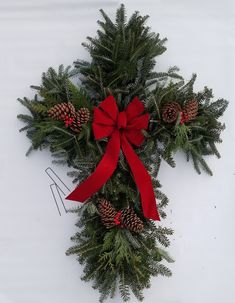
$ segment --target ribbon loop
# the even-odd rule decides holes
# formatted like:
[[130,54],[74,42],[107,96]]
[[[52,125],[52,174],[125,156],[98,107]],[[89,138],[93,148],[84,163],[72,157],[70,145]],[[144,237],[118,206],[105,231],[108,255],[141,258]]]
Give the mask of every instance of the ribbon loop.
[[94,109],[94,119],[92,125],[95,139],[98,140],[106,137],[110,137],[105,153],[103,157],[93,173],[72,192],[66,199],[83,202],[86,200],[101,188],[111,177],[117,167],[120,151],[122,149],[133,175],[135,182],[140,193],[144,217],[155,220],[161,220],[157,209],[156,202],[151,178],[143,164],[133,149],[131,144],[138,146],[144,141],[144,137],[141,131],[143,129],[147,130],[149,119],[149,114],[143,114],[144,110],[144,106],[136,96],[126,109],[126,110],[119,113],[116,102],[113,96],[110,96],[100,103],[99,107]]

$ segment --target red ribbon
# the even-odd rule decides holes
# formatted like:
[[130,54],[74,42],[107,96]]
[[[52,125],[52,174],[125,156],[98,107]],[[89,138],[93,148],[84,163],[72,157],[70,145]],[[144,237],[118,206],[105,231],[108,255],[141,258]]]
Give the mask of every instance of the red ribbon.
[[160,220],[160,219],[157,209],[151,178],[143,164],[133,149],[131,145],[140,146],[144,140],[144,137],[141,130],[147,130],[149,119],[149,113],[143,114],[144,110],[144,106],[138,98],[136,97],[130,102],[125,111],[119,112],[116,102],[113,96],[109,96],[96,108],[94,110],[94,117],[92,125],[95,139],[97,140],[108,137],[110,138],[106,147],[105,153],[94,172],[71,193],[70,193],[66,199],[83,202],[86,200],[101,188],[110,178],[114,172],[117,166],[120,152],[121,149],[126,158],[141,196],[142,207],[144,215],[147,218],[155,220]]

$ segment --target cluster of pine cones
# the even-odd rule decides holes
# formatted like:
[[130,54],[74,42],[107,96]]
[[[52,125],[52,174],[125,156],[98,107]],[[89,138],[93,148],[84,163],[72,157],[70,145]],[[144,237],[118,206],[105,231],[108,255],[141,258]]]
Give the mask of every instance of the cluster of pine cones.
[[198,112],[198,101],[196,100],[189,100],[182,108],[179,103],[175,102],[169,102],[164,105],[162,112],[162,117],[163,121],[167,123],[171,123],[175,122],[178,118],[179,114],[181,117],[180,123],[182,124],[186,122],[192,121],[197,116]]
[[132,208],[125,208],[120,211],[118,211],[114,208],[110,202],[105,199],[99,199],[98,204],[98,209],[101,219],[102,222],[106,228],[111,228],[115,226],[119,226],[130,230],[135,232],[139,232],[143,231],[144,225],[141,219],[137,216]]
[[48,110],[48,115],[52,118],[56,120],[60,120],[64,121],[66,127],[68,127],[76,133],[80,133],[82,129],[82,124],[86,124],[89,121],[90,117],[90,112],[88,108],[81,108],[77,111],[71,102],[65,103],[66,102],[57,104]]

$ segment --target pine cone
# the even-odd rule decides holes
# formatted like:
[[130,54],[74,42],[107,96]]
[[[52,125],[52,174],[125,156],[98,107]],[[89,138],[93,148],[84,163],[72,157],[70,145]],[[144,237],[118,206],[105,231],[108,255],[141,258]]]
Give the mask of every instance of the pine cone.
[[73,121],[70,126],[70,127],[73,131],[77,133],[81,132],[82,128],[82,124],[86,124],[89,121],[90,117],[90,110],[89,112],[88,108],[80,108],[76,113],[76,114]]
[[171,123],[176,121],[180,112],[181,112],[181,106],[176,102],[168,102],[163,108],[162,115],[163,121],[167,123]]
[[133,209],[129,208],[125,208],[124,210],[123,208],[121,215],[121,219],[120,217],[123,227],[124,227],[132,231],[136,232],[140,232],[143,230],[144,226],[142,221],[135,213]]
[[69,117],[69,118],[73,118],[75,116],[75,112],[76,112],[74,107],[72,103],[71,102],[65,103],[66,102],[58,104],[57,104],[48,110],[48,115],[52,118],[56,120],[64,120]]
[[115,226],[115,217],[117,213],[117,212],[110,202],[104,199],[99,199],[98,204],[98,208],[101,218],[102,222],[106,228],[110,228],[114,226]]
[[187,102],[183,108],[183,114],[185,118],[185,121],[190,121],[192,120],[197,116],[198,112],[198,101],[194,99],[195,100],[191,100]]
[[102,222],[106,228],[111,228],[118,225],[119,226],[130,230],[136,232],[140,232],[142,231],[144,227],[143,223],[135,213],[133,209],[131,208],[126,208],[122,210],[117,212],[110,202],[104,199],[99,199],[98,204],[98,208]]
[[79,121],[81,124],[85,124],[89,121],[90,117],[90,112],[88,108],[80,108],[77,112],[78,117]]
[[82,129],[82,125],[80,121],[80,114],[79,116],[78,112],[76,112],[75,116],[71,124],[70,125],[71,130],[72,130],[76,133],[80,133]]

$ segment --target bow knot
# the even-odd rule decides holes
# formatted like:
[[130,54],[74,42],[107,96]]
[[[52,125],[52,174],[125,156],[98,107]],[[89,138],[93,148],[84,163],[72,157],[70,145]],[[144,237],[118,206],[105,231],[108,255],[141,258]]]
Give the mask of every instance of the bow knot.
[[92,125],[95,139],[98,140],[104,138],[110,137],[103,157],[93,173],[68,196],[67,199],[83,202],[100,189],[110,178],[114,172],[117,166],[120,152],[121,149],[130,167],[133,176],[138,189],[140,193],[144,217],[155,220],[160,220],[156,205],[156,203],[151,178],[143,164],[133,149],[131,145],[140,146],[144,140],[142,129],[147,129],[149,121],[149,114],[144,112],[144,106],[136,96],[131,102],[130,102],[125,111],[119,112],[116,102],[113,96],[109,96],[94,109],[94,117]]
[[119,130],[121,129],[125,129],[127,125],[127,117],[125,111],[123,111],[119,113],[118,118],[117,125]]

